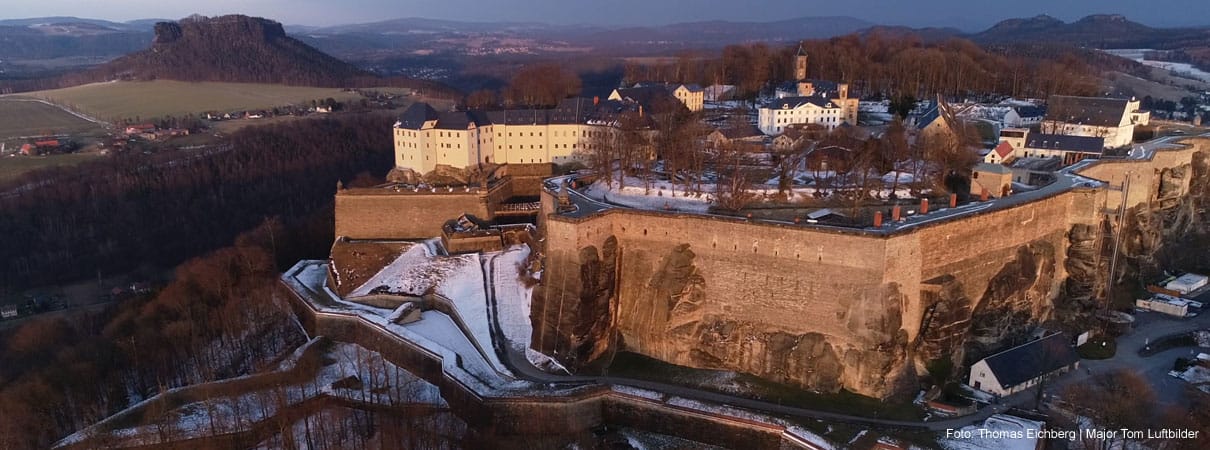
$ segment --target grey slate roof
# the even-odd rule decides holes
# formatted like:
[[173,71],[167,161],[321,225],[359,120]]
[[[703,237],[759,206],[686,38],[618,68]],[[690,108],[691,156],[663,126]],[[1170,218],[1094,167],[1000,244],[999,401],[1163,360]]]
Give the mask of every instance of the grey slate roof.
[[1058,170],[1062,167],[1062,163],[1058,157],[1045,158],[1033,157],[1027,157],[1025,158],[1019,158],[1013,161],[1011,168],[1016,169],[1037,172],[1053,172]]
[[1073,136],[1050,134],[1028,133],[1025,148],[1046,149],[1090,153],[1102,153],[1104,146],[1104,137]]
[[916,128],[922,130],[930,125],[937,120],[941,118],[940,112],[940,108],[938,104],[935,104],[916,120]]
[[1056,333],[995,354],[985,358],[986,363],[1002,386],[1006,387],[1015,386],[1040,376],[1047,374],[1078,361],[1079,357],[1074,350],[1067,335],[1060,333]]
[[812,104],[824,108],[836,108],[837,106],[828,99],[820,96],[811,96],[807,97],[796,96],[792,97],[786,97],[772,100],[765,105],[766,108],[776,109],[795,108],[808,104]]
[[729,139],[741,139],[755,137],[765,135],[755,125],[747,124],[741,126],[721,129],[718,131],[725,137]]
[[1012,173],[1010,169],[1000,164],[995,164],[980,162],[974,166],[973,170],[977,172],[991,173],[1002,174],[1007,174]]
[[1046,109],[1038,106],[1016,106],[1012,108],[1021,118],[1038,117],[1043,117],[1046,113]]
[[621,112],[637,110],[637,106],[623,102],[603,100],[595,105],[593,99],[583,98],[569,98],[561,101],[554,109],[543,109],[478,110],[439,112],[424,102],[413,104],[399,118],[400,128],[420,129],[426,121],[436,120],[436,129],[465,130],[473,123],[477,126],[484,126],[494,124],[517,125],[578,124],[595,120],[614,121]]
[[1049,98],[1046,120],[1057,121],[1067,123],[1097,126],[1118,127],[1124,115],[1128,100],[1124,99],[1085,97],[1063,96],[1056,95]]
[[426,121],[438,119],[438,112],[426,103],[421,102],[411,105],[398,119],[402,128],[415,129],[421,128]]

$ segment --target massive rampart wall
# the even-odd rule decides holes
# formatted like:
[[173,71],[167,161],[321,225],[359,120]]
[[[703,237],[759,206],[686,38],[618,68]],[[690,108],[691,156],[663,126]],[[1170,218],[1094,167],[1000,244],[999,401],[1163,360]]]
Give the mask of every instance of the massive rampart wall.
[[335,235],[356,239],[424,239],[440,236],[442,224],[466,212],[486,220],[492,220],[497,206],[513,194],[510,180],[505,179],[485,191],[454,188],[453,192],[415,192],[408,190],[400,192],[379,188],[367,188],[345,189],[338,191],[335,197]]
[[[810,389],[829,391],[841,388],[880,398],[914,392],[911,382],[931,360],[948,358],[960,364],[964,356],[977,356],[1076,306],[1065,304],[1064,288],[1072,269],[1086,277],[1088,252],[1075,251],[1089,247],[1119,191],[1110,185],[1079,186],[1036,201],[924,224],[889,234],[830,230],[697,215],[613,209],[582,219],[553,214],[554,194],[544,193],[542,222],[546,236],[546,273],[533,301],[534,347],[580,368],[606,362],[613,352],[625,349],[680,365],[740,371]],[[1096,163],[1080,174],[1116,184],[1127,169],[1144,181],[1135,181],[1129,197],[1134,204],[1188,193],[1188,177],[1178,176],[1201,143],[1190,149],[1158,151],[1152,159]]]

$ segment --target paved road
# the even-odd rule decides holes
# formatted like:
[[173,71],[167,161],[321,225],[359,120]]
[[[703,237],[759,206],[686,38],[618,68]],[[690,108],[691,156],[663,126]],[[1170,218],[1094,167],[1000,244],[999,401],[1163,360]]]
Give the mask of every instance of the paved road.
[[1167,404],[1183,404],[1189,400],[1184,393],[1188,384],[1167,374],[1177,357],[1189,357],[1198,353],[1196,349],[1188,347],[1170,349],[1148,357],[1139,356],[1138,351],[1148,343],[1154,342],[1161,337],[1202,329],[1210,329],[1210,313],[1204,313],[1194,318],[1180,319],[1153,312],[1137,313],[1135,331],[1118,339],[1118,348],[1114,357],[1106,360],[1082,360],[1080,370],[1059,379],[1048,388],[1049,393],[1061,395],[1063,388],[1069,385],[1083,382],[1093,375],[1124,369],[1138,371],[1151,383],[1160,402]]

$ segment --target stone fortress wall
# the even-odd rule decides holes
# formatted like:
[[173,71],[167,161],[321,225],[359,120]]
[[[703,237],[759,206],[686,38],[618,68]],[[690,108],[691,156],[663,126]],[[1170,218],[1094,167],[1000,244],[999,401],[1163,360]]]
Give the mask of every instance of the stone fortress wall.
[[[1087,235],[1084,231],[1101,222],[1122,196],[1114,184],[1071,189],[1037,201],[926,224],[890,233],[783,225],[711,216],[613,209],[583,219],[552,214],[556,197],[543,193],[546,270],[533,302],[534,348],[577,367],[604,363],[614,351],[625,349],[679,365],[739,371],[813,390],[834,391],[841,388],[880,399],[913,392],[915,378],[930,360],[949,358],[960,364],[965,353],[986,351],[1056,315],[1068,273],[1070,246]],[[1135,176],[1129,198],[1131,206],[1187,194],[1189,166],[1195,152],[1210,149],[1209,141],[1199,139],[1186,148],[1159,151],[1150,159],[1093,163],[1079,173],[1116,184],[1127,170]]]
[[445,222],[466,213],[489,221],[493,219],[498,206],[512,195],[512,186],[507,177],[486,189],[480,188],[466,189],[462,188],[413,191],[407,188],[398,191],[384,188],[351,188],[339,190],[335,196],[335,236],[353,239],[380,239],[384,240],[425,239],[440,236]]
[[515,196],[537,196],[541,190],[541,182],[552,175],[553,166],[549,164],[513,164],[502,167],[498,178],[488,187],[422,189],[414,191],[410,188],[393,189],[380,187],[340,189],[335,196],[335,236],[353,239],[380,239],[384,240],[425,239],[440,236],[445,222],[466,213],[487,221],[493,221],[499,206]]

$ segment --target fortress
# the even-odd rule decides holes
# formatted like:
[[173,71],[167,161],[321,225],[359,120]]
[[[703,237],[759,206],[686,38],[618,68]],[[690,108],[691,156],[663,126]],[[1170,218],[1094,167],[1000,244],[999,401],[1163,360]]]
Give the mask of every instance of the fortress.
[[1199,138],[1131,160],[1087,162],[1063,176],[1072,181],[1018,202],[993,201],[986,207],[934,219],[918,217],[891,228],[840,229],[616,208],[578,217],[558,213],[556,193],[543,193],[542,229],[546,239],[546,273],[533,301],[534,348],[579,368],[591,365],[623,349],[684,366],[739,371],[812,390],[833,391],[841,388],[879,398],[915,392],[914,382],[930,361],[947,358],[961,365],[965,350],[989,350],[1045,321],[1074,326],[1096,310],[1085,302],[1103,265],[1092,248],[1098,229],[1122,202],[1121,182],[1131,178],[1127,209],[1170,208],[1187,199],[1195,167],[1203,168],[1210,140]]
[[[1139,216],[1191,204],[1191,181],[1205,176],[1210,138],[1185,138],[1179,145],[1155,141],[1125,160],[1086,160],[1059,173],[1059,182],[1035,191],[916,216],[877,227],[845,228],[605,206],[561,205],[557,182],[540,187],[541,171],[498,179],[488,186],[455,190],[346,189],[336,194],[336,235],[354,239],[422,239],[441,235],[441,224],[466,212],[491,221],[511,197],[541,195],[538,226],[543,237],[544,274],[532,300],[533,348],[574,369],[591,371],[608,365],[615,352],[626,350],[687,367],[737,371],[810,390],[832,392],[842,389],[881,399],[910,394],[931,362],[945,359],[961,365],[967,355],[981,355],[1041,325],[1083,331],[1104,300],[1105,236],[1124,231],[1145,247],[1163,244],[1138,237],[1138,229],[1116,230],[1112,219],[1122,202]],[[1131,188],[1126,196],[1120,186],[1129,178]]]

